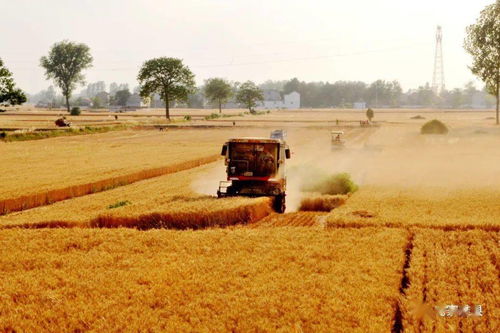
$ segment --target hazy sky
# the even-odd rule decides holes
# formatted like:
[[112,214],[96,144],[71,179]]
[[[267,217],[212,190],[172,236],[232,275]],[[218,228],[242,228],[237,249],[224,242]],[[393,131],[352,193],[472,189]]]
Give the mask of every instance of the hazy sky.
[[132,87],[137,86],[136,75],[142,62],[153,57],[165,56],[182,58],[195,74],[198,83],[215,76],[239,81],[252,80],[259,83],[267,79],[280,80],[295,77],[307,81],[359,80],[369,82],[377,79],[400,80],[404,90],[432,81],[435,30],[439,23],[443,28],[443,51],[446,88],[459,87],[474,78],[467,67],[471,60],[462,47],[466,26],[475,22],[480,10],[495,0],[422,0],[416,1],[394,0],[304,0],[300,1],[288,0],[69,0],[0,0],[1,19],[0,24],[0,56],[13,73],[19,86],[29,92],[36,92],[49,86],[39,65],[39,57],[46,54],[53,43],[66,39],[86,43],[91,49],[94,67],[86,71],[87,81],[126,82]]

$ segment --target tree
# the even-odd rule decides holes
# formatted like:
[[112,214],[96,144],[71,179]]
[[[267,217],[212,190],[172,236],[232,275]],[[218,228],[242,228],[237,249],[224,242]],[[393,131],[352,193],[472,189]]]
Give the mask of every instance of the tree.
[[27,99],[25,93],[20,89],[15,87],[15,83],[12,77],[12,73],[5,67],[2,60],[0,58],[0,105],[19,105],[24,103]]
[[82,71],[92,66],[92,58],[89,47],[82,43],[76,43],[67,40],[54,44],[51,49],[48,56],[43,56],[40,60],[41,67],[45,69],[47,79],[53,79],[56,84],[61,89],[66,101],[67,112],[70,112],[70,98],[72,93],[78,84],[84,84],[84,77]]
[[457,88],[456,88],[450,92],[449,95],[449,101],[453,109],[457,109],[461,107],[462,106],[464,101],[464,97],[461,89]]
[[486,83],[488,92],[496,97],[496,124],[499,125],[500,77],[500,0],[497,0],[495,4],[491,4],[481,11],[480,16],[475,23],[466,28],[467,35],[464,42],[464,47],[467,52],[472,55],[473,62],[470,68],[473,73]]
[[232,95],[232,88],[229,82],[221,78],[211,78],[206,81],[204,91],[207,98],[213,103],[217,103],[219,108],[219,113],[222,113],[222,104],[227,102]]
[[260,84],[259,83],[259,88],[261,88],[263,90],[272,90],[283,91],[284,89],[284,85],[289,81],[285,80],[277,81],[270,80],[266,80],[266,81]]
[[189,108],[203,108],[203,95],[202,88],[196,88],[195,91],[188,95],[187,106]]
[[258,101],[263,101],[264,98],[261,89],[256,86],[254,82],[248,81],[240,85],[236,97],[237,101],[245,105],[251,113],[252,108],[256,106]]
[[123,107],[126,106],[127,102],[127,101],[131,95],[130,91],[127,89],[123,89],[125,90],[120,90],[116,92],[114,98],[114,102],[115,104]]
[[96,96],[93,98],[91,98],[92,104],[92,108],[97,109],[98,109],[103,107],[102,103],[103,104],[100,97]]
[[366,112],[366,115],[369,120],[370,122],[374,116],[374,111],[370,108],[368,108]]
[[367,91],[367,98],[370,103],[376,106],[382,105],[393,106],[398,106],[401,97],[402,91],[401,87],[398,81],[392,81],[392,82],[381,80],[377,80],[370,85]]
[[301,82],[296,78],[294,78],[285,83],[283,89],[285,94],[292,93],[290,92],[296,91],[300,93],[301,93]]
[[140,94],[144,99],[155,93],[159,94],[161,98],[165,103],[166,118],[170,120],[169,108],[170,102],[177,101],[186,101],[189,94],[195,90],[195,86],[194,75],[188,67],[183,64],[181,59],[162,57],[146,61],[142,66],[138,75],[138,80],[140,84]]

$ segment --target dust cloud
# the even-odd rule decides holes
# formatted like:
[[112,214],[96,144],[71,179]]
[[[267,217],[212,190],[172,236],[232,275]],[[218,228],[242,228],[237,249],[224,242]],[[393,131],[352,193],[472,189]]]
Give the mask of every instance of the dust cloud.
[[216,196],[220,181],[226,180],[227,176],[226,175],[224,161],[220,159],[220,161],[215,162],[206,167],[206,171],[201,172],[198,178],[194,179],[191,185],[192,190],[197,193],[207,195]]
[[[456,127],[447,135],[419,135],[419,126],[412,124],[385,124],[380,127],[363,128],[357,127],[345,128],[345,148],[338,150],[332,150],[330,133],[331,129],[327,127],[309,128],[292,127],[286,128],[288,136],[287,142],[292,152],[291,160],[287,160],[287,212],[296,211],[302,199],[309,194],[301,191],[302,187],[312,181],[321,174],[331,175],[342,172],[349,173],[354,181],[362,189],[365,185],[406,190],[417,187],[437,187],[449,190],[468,188],[500,187],[500,177],[498,173],[500,162],[500,131],[482,131],[465,127]],[[220,180],[226,179],[223,161],[212,164],[214,168],[194,181],[192,186],[198,193],[215,195]]]

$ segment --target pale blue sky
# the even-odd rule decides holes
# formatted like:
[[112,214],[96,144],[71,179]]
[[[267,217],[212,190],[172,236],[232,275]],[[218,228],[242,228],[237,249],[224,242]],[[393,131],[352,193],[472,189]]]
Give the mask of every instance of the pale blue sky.
[[144,60],[160,56],[180,57],[194,71],[198,84],[207,78],[216,76],[238,81],[253,80],[259,83],[267,79],[280,80],[295,77],[308,81],[360,80],[370,82],[376,79],[399,80],[405,90],[432,81],[435,29],[439,23],[443,28],[443,48],[445,79],[447,88],[462,86],[473,77],[467,67],[470,61],[462,46],[466,26],[474,22],[480,11],[494,0],[426,0],[414,1],[392,0],[352,0],[348,1],[328,0],[181,0],[50,0],[38,1],[16,0],[0,0],[1,17],[0,24],[0,56],[13,73],[19,86],[29,92],[36,92],[48,86],[39,63],[39,58],[47,53],[52,43],[66,39],[87,43],[91,49],[95,66],[86,72],[87,81],[126,82],[135,87],[137,71]]

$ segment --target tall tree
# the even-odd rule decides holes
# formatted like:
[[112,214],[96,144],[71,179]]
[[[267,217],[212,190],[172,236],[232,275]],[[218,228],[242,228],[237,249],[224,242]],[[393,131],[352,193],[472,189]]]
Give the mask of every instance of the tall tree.
[[170,102],[177,101],[185,101],[190,93],[194,92],[195,86],[194,75],[188,67],[183,64],[181,59],[164,57],[150,59],[144,63],[141,68],[138,75],[138,80],[140,84],[140,95],[144,98],[148,97],[155,93],[159,94],[165,103],[166,118],[170,121],[169,107],[170,109]]
[[475,23],[467,27],[467,35],[464,42],[464,47],[468,53],[472,54],[473,62],[470,68],[473,73],[486,83],[488,92],[496,97],[496,124],[500,125],[499,114],[500,92],[500,0],[496,0],[496,2],[486,7],[481,12],[479,17]]
[[15,83],[12,77],[12,73],[5,67],[2,60],[0,58],[0,105],[19,105],[24,103],[27,99],[25,93],[20,89],[15,87]]
[[56,85],[60,87],[66,100],[67,111],[70,112],[70,98],[72,93],[78,84],[84,84],[84,77],[82,71],[92,66],[92,58],[89,47],[82,43],[76,43],[67,40],[54,44],[49,52],[49,55],[41,57],[40,62],[41,66],[45,69],[47,79],[53,79]]
[[219,113],[222,113],[222,104],[226,103],[232,95],[232,88],[229,82],[221,78],[211,78],[206,81],[204,91],[207,98],[213,103],[217,103],[219,108]]
[[241,103],[246,106],[251,113],[252,108],[256,106],[258,101],[263,101],[264,98],[261,89],[252,82],[248,81],[242,84],[241,84],[238,90],[236,97],[237,101]]
[[127,102],[127,101],[131,95],[130,91],[127,89],[123,89],[125,90],[119,90],[115,93],[114,98],[114,102],[115,104],[123,107],[126,106]]

